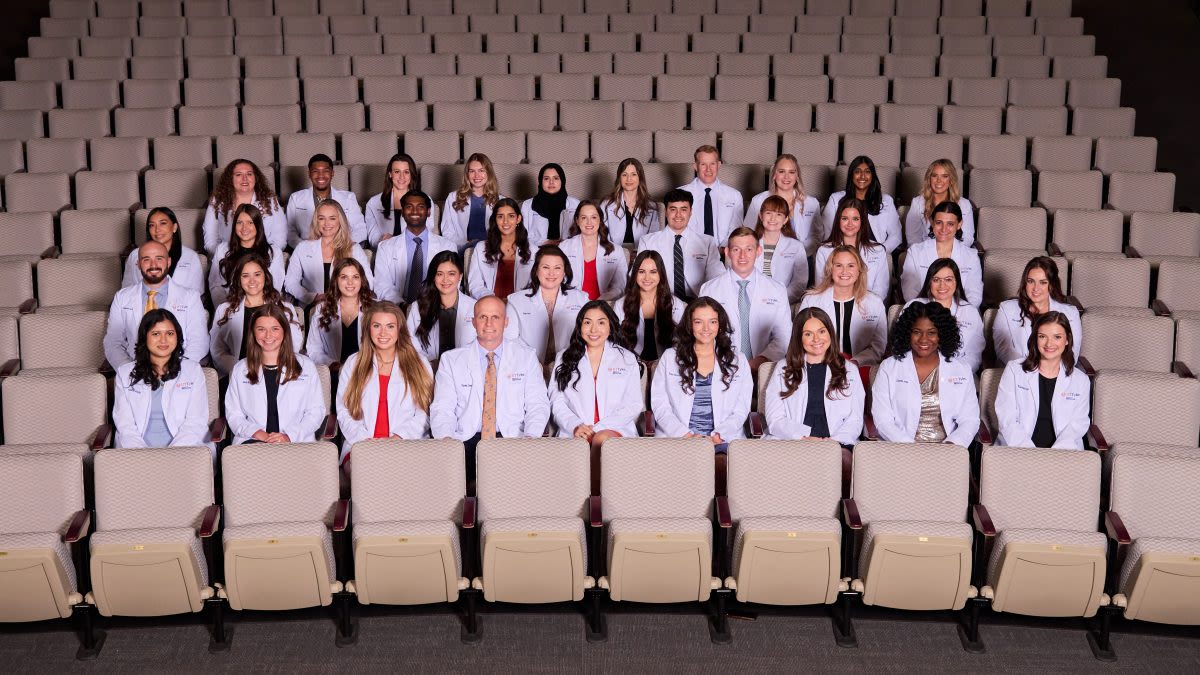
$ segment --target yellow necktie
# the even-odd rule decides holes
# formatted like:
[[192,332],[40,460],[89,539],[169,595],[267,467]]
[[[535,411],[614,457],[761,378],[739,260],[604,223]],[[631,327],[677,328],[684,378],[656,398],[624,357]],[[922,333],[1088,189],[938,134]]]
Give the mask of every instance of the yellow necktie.
[[494,352],[487,352],[487,367],[485,373],[485,382],[481,431],[481,439],[492,439],[496,438],[497,416],[497,370],[494,358]]
[[155,298],[158,292],[154,290],[147,290],[147,298],[144,309],[144,313],[154,310],[158,308]]

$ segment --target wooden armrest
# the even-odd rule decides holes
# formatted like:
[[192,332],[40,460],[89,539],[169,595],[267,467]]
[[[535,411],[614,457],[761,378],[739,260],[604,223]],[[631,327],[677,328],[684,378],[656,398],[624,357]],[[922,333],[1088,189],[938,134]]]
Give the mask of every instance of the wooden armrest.
[[656,435],[653,411],[647,410],[641,413],[635,421],[635,425],[640,436],[645,437],[653,437]]
[[337,419],[335,414],[331,413],[327,415],[321,431],[321,440],[331,440],[337,435]]
[[109,424],[105,423],[98,426],[92,435],[89,443],[90,449],[94,451],[103,449],[108,446],[111,440],[112,432],[112,428]]
[[211,355],[204,355],[199,362],[199,366],[200,365],[205,368],[215,368],[212,360]]
[[475,528],[477,504],[477,497],[473,496],[468,496],[464,498],[463,508],[462,527],[465,529]]
[[724,495],[719,495],[715,497],[715,506],[718,525],[722,528],[727,529],[732,527],[731,515],[729,508],[728,497]]
[[1134,246],[1130,245],[1126,247],[1125,253],[1126,257],[1131,258],[1142,258],[1141,254],[1137,250]]
[[18,310],[20,314],[26,314],[33,313],[37,307],[37,300],[34,298],[28,298],[19,305]]
[[1172,370],[1182,378],[1194,379],[1196,376],[1183,361],[1172,361]]
[[97,370],[97,372],[107,377],[115,376],[115,370],[108,361],[106,358],[100,364]]
[[219,443],[225,439],[227,432],[227,420],[223,417],[219,417],[210,423],[208,441],[214,443]]
[[867,440],[875,441],[879,441],[879,433],[873,420],[873,416],[869,411],[864,413],[864,435]]
[[17,374],[21,367],[21,363],[20,359],[12,359],[0,365],[0,378],[12,376]]
[[1086,439],[1089,446],[1099,452],[1104,452],[1109,450],[1109,445],[1098,426],[1092,423],[1089,428]]
[[602,504],[601,497],[597,495],[591,495],[589,498],[589,523],[591,527],[603,527]]
[[1050,242],[1047,248],[1049,254],[1053,257],[1063,257],[1064,253],[1060,246],[1054,242]]
[[862,529],[863,526],[857,505],[853,498],[841,499],[843,520],[850,529],[857,530]]
[[1079,356],[1077,364],[1090,378],[1094,378],[1096,374],[1096,370],[1095,369],[1087,358],[1083,356]]
[[60,254],[59,249],[54,244],[49,247],[40,254],[41,259],[53,258],[57,258]]
[[1109,510],[1104,513],[1104,523],[1107,536],[1120,545],[1126,545],[1131,543],[1131,538],[1121,518],[1117,512]]
[[1152,301],[1151,306],[1156,316],[1172,316],[1172,312],[1163,300],[1157,298]]
[[972,521],[976,530],[986,537],[993,537],[997,534],[989,513],[985,506],[981,504],[974,504],[971,509]]
[[746,425],[747,435],[751,438],[761,438],[765,435],[766,429],[766,424],[765,417],[760,412],[750,412],[747,418]]
[[985,420],[981,418],[978,433],[978,438],[981,444],[990,445],[993,443],[993,435]]
[[1074,307],[1081,313],[1085,310],[1081,303],[1076,297],[1072,295],[1067,295],[1067,302]]
[[202,518],[200,527],[197,532],[198,537],[203,538],[211,537],[216,531],[220,523],[221,511],[220,505],[212,504],[205,508]]
[[331,362],[328,366],[330,373],[331,377],[336,383],[336,378],[338,377],[342,364],[341,362]]
[[123,260],[128,257],[129,254],[138,248],[138,246],[134,244],[130,243],[123,247],[119,256]]
[[67,532],[63,535],[62,540],[66,543],[74,543],[79,541],[86,536],[90,527],[90,523],[91,515],[89,510],[84,509],[75,512],[68,526]]
[[350,499],[342,499],[337,502],[335,512],[332,529],[335,532],[342,532],[346,530],[350,523],[351,511],[351,503]]

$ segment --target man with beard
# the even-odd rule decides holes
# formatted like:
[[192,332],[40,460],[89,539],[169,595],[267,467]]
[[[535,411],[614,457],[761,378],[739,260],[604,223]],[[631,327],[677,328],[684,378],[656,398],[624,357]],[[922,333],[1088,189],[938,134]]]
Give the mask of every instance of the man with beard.
[[138,327],[143,315],[153,309],[167,309],[175,315],[183,329],[184,358],[198,363],[209,351],[206,315],[199,292],[181,285],[173,284],[167,272],[170,262],[168,251],[162,244],[151,240],[141,246],[138,252],[138,266],[141,276],[141,283],[127,286],[117,292],[111,305],[103,345],[106,358],[114,369],[134,360]]
[[401,212],[402,220],[398,220],[392,237],[379,243],[375,259],[374,289],[378,298],[400,304],[409,304],[416,300],[427,272],[428,262],[440,251],[455,251],[457,247],[453,242],[430,231],[426,227],[431,200],[425,193],[417,190],[411,190],[401,197]]

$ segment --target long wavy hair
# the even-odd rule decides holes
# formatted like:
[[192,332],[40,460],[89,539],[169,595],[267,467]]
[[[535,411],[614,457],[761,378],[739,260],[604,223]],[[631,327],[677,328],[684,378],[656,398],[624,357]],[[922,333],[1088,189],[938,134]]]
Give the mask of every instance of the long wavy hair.
[[1052,310],[1045,313],[1038,315],[1033,319],[1031,332],[1027,344],[1027,356],[1021,364],[1022,369],[1026,372],[1032,372],[1039,367],[1041,356],[1037,342],[1037,333],[1040,328],[1048,324],[1056,324],[1062,327],[1065,332],[1067,343],[1062,352],[1062,363],[1068,376],[1073,373],[1075,361],[1073,332],[1068,318],[1063,313]]
[[614,213],[624,213],[625,207],[620,176],[632,165],[639,176],[639,183],[636,192],[633,214],[635,220],[644,223],[650,212],[654,207],[646,182],[644,169],[640,161],[631,157],[622,160],[618,165],[613,189],[607,197],[603,200],[602,205],[613,204]]
[[1023,270],[1017,294],[1017,299],[1021,317],[1021,325],[1024,326],[1025,318],[1033,319],[1033,302],[1029,297],[1026,287],[1026,280],[1033,269],[1041,269],[1046,276],[1048,281],[1049,291],[1051,299],[1064,304],[1067,300],[1062,289],[1062,285],[1057,264],[1050,256],[1036,256],[1029,261]]
[[911,350],[913,327],[919,318],[929,318],[938,332],[939,340],[938,350],[948,362],[961,347],[961,333],[957,321],[947,308],[936,302],[912,302],[900,315],[890,335],[891,353],[898,360],[903,360]]
[[560,292],[567,291],[573,288],[572,284],[573,278],[570,262],[559,246],[555,244],[546,244],[539,247],[534,259],[529,281],[526,289],[530,292],[526,295],[531,298],[538,293],[541,287],[538,270],[541,261],[545,258],[551,256],[557,256],[562,262],[564,270],[564,276],[559,288]]
[[281,304],[269,303],[264,306],[260,314],[255,318],[250,335],[246,337],[247,378],[252,385],[257,385],[263,365],[263,350],[255,338],[253,329],[260,320],[269,319],[278,322],[282,329],[281,345],[278,360],[280,385],[297,379],[303,370],[297,355],[296,346],[292,344],[290,324],[294,323],[291,318],[291,312]]
[[834,247],[826,261],[822,281],[805,294],[815,296],[823,293],[833,286],[833,267],[836,256],[843,253],[852,255],[857,263],[859,271],[859,275],[853,286],[852,290],[856,308],[861,312],[865,311],[861,301],[868,294],[867,272],[865,262],[855,247],[844,245]]
[[333,238],[333,260],[350,257],[353,249],[353,242],[347,215],[340,203],[330,198],[322,200],[314,210],[309,232],[309,239],[321,240],[320,226],[317,218],[320,210],[328,206],[336,211],[339,223],[338,229]]
[[935,205],[930,212],[932,215],[928,216],[928,233],[932,238],[933,234],[933,223],[932,216],[941,213],[948,213],[955,216],[960,226],[955,233],[955,238],[962,242],[964,234],[961,226],[963,219],[963,214],[961,208],[956,201],[945,200]]
[[496,224],[497,213],[501,207],[510,207],[517,215],[519,220],[514,232],[516,240],[515,245],[517,257],[522,264],[528,263],[531,255],[528,233],[523,220],[520,206],[514,199],[506,197],[500,199],[496,202],[491,215],[484,243],[484,260],[489,263],[496,263],[501,257],[501,242],[502,236]]
[[854,209],[859,213],[861,221],[860,229],[856,237],[854,246],[858,249],[860,256],[865,258],[867,249],[882,246],[874,237],[869,220],[866,203],[856,198],[851,192],[839,202],[835,214],[830,234],[825,243],[835,247],[846,245],[846,237],[841,228],[841,214],[850,209]]
[[931,179],[933,171],[938,168],[942,168],[948,173],[949,179],[946,200],[952,202],[957,203],[962,196],[957,170],[950,159],[942,158],[933,161],[925,171],[922,184],[921,195],[924,201],[924,217],[927,222],[932,222],[933,209],[935,205],[933,191],[931,187]]
[[[771,168],[769,181],[770,183],[769,190],[770,196],[780,196],[776,191],[774,175],[781,162],[788,161],[792,163],[796,168],[796,184],[793,189],[792,204],[803,204],[807,197],[802,177],[799,170],[799,163],[796,157],[791,154],[785,153],[778,156]],[[788,212],[789,222],[792,214]]]
[[167,274],[173,276],[180,261],[183,247],[179,231],[179,222],[177,217],[173,210],[164,206],[160,206],[154,208],[149,211],[146,217],[146,234],[147,240],[151,240],[150,231],[150,221],[157,213],[166,216],[171,223],[175,226],[175,230],[172,236],[171,243],[168,249],[168,253],[170,260],[170,265]]
[[587,350],[587,345],[582,336],[582,325],[586,314],[591,310],[595,309],[601,311],[608,322],[610,332],[607,338],[608,344],[613,348],[624,351],[617,335],[617,317],[610,305],[604,300],[593,300],[588,302],[580,309],[576,318],[575,326],[566,348],[563,353],[559,364],[554,373],[554,381],[560,391],[564,391],[569,384],[577,389],[580,376],[577,367]]
[[363,416],[362,397],[365,388],[375,371],[378,358],[375,346],[371,339],[369,328],[374,316],[381,314],[389,314],[396,320],[398,334],[395,357],[401,376],[414,404],[424,412],[428,412],[433,394],[433,379],[411,340],[402,310],[394,303],[383,301],[374,304],[364,312],[366,325],[363,330],[357,360],[346,388],[342,396],[347,409],[353,419],[361,420]]
[[[231,220],[231,235],[226,253],[220,262],[218,269],[225,282],[225,287],[229,288],[231,280],[229,276],[236,261],[247,253],[252,253],[266,259],[268,268],[273,257],[274,252],[265,235],[265,228],[261,210],[252,204],[244,204],[239,206],[234,210]],[[243,213],[252,219],[255,230],[254,242],[250,248],[244,248],[236,234],[236,223]]]
[[573,237],[581,234],[581,229],[579,225],[579,221],[580,215],[585,206],[589,206],[595,209],[598,215],[599,221],[599,226],[597,231],[600,247],[603,248],[605,255],[611,254],[615,247],[610,238],[610,231],[607,225],[604,210],[600,208],[599,204],[593,200],[587,199],[580,201],[576,209],[573,220],[568,232],[568,237]]
[[702,296],[689,303],[676,327],[674,339],[676,364],[680,370],[681,386],[685,393],[693,393],[698,358],[695,353],[695,340],[691,325],[694,313],[698,309],[707,307],[715,311],[718,317],[718,330],[715,341],[716,364],[722,375],[721,380],[727,391],[738,369],[737,354],[733,347],[732,340],[733,330],[723,306],[711,297]]
[[954,260],[950,258],[939,258],[930,264],[923,284],[917,298],[934,302],[931,290],[932,280],[937,273],[948,268],[952,270],[956,286],[954,297],[960,304],[965,304],[967,300],[962,282],[959,268]]
[[394,163],[401,162],[407,163],[411,176],[409,190],[419,189],[419,173],[417,165],[410,155],[404,153],[396,153],[389,159],[384,177],[384,185],[381,197],[381,205],[384,219],[392,219],[393,185],[389,174]]
[[460,184],[455,193],[455,198],[452,206],[455,211],[462,211],[468,203],[472,190],[468,176],[468,168],[472,162],[480,162],[487,174],[487,180],[484,187],[483,199],[487,205],[495,207],[499,198],[499,186],[493,164],[489,157],[482,153],[472,153],[463,164],[463,171]]
[[338,314],[340,306],[341,294],[337,281],[340,274],[346,267],[352,267],[358,272],[361,281],[357,299],[360,306],[360,314],[376,300],[375,293],[371,290],[364,267],[356,259],[347,257],[340,259],[333,264],[330,275],[330,282],[319,298],[320,309],[318,324],[321,330],[328,331],[330,325]]
[[835,346],[837,342],[832,320],[823,309],[816,307],[807,307],[799,311],[794,320],[791,338],[783,364],[776,366],[784,368],[782,379],[784,388],[779,397],[786,399],[796,392],[802,384],[807,364],[803,341],[804,326],[811,318],[819,321],[828,332],[829,340],[822,361],[830,371],[830,381],[826,391],[826,398],[833,400],[836,392],[848,396],[849,389],[845,359]]
[[630,268],[622,297],[620,301],[624,318],[620,322],[618,332],[620,343],[630,350],[636,349],[638,328],[642,326],[640,289],[636,281],[638,271],[646,260],[651,260],[658,271],[659,282],[655,290],[655,315],[654,319],[655,335],[646,335],[643,339],[654,339],[659,346],[671,344],[676,327],[673,317],[673,297],[668,283],[663,260],[659,253],[651,249],[646,249],[637,254]]
[[[172,380],[179,375],[184,351],[184,333],[180,323],[171,311],[160,308],[147,311],[140,321],[137,333],[137,340],[134,352],[134,365],[130,374],[130,387],[142,382],[153,390],[157,390],[162,383]],[[160,378],[151,361],[151,356],[147,342],[149,333],[160,322],[169,322],[175,331],[177,339],[177,345],[168,358],[164,373]]]
[[[881,183],[873,161],[865,155],[860,155],[851,160],[848,167],[844,193],[848,196],[856,196],[857,192],[854,183],[853,176],[855,169],[863,164],[871,171],[871,181],[867,189],[864,201],[867,207],[867,211],[872,215],[877,215],[881,212],[883,204],[883,195]],[[864,227],[866,224],[866,211],[863,215]]]
[[250,252],[240,256],[234,265],[229,286],[229,291],[226,301],[226,311],[217,321],[217,325],[223,325],[229,321],[237,310],[241,308],[245,300],[245,292],[240,283],[240,278],[245,266],[252,263],[258,265],[262,269],[264,277],[263,300],[265,304],[278,304],[288,316],[289,320],[294,322],[291,312],[283,303],[282,294],[276,289],[268,264],[262,257]]
[[785,219],[781,228],[781,235],[795,239],[797,237],[791,222],[792,214],[785,198],[772,194],[765,198],[761,206],[754,229],[756,235],[761,242],[765,232],[762,216],[767,212],[774,212],[784,215]]
[[255,163],[247,159],[240,158],[232,161],[226,166],[217,180],[210,197],[210,201],[218,217],[228,213],[236,200],[236,191],[233,185],[233,175],[235,168],[242,164],[247,164],[252,168],[255,179],[255,195],[254,202],[264,212],[264,216],[272,215],[277,204],[276,196],[271,188],[265,175]]
[[430,334],[438,321],[441,308],[440,291],[436,288],[435,280],[438,268],[443,264],[448,262],[453,264],[461,276],[464,270],[461,258],[454,250],[439,251],[431,259],[419,294],[416,301],[419,320],[415,336],[421,343],[422,347],[428,348],[430,344]]

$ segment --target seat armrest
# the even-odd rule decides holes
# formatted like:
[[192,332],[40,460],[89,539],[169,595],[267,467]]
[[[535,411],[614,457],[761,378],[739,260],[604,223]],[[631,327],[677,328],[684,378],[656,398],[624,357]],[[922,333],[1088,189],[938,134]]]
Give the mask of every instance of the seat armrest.
[[857,505],[853,498],[841,499],[843,521],[850,529],[859,530],[863,527]]
[[9,377],[15,375],[19,372],[21,365],[20,359],[11,359],[0,365],[0,378]]
[[1047,248],[1049,254],[1053,257],[1064,257],[1064,252],[1058,244],[1054,242],[1050,242]]
[[1096,374],[1096,370],[1095,369],[1087,358],[1081,355],[1078,359],[1078,365],[1085,373],[1090,378],[1094,378]]
[[219,443],[225,439],[227,431],[227,420],[223,417],[218,417],[210,423],[209,430],[209,442],[215,443]]
[[1084,308],[1080,301],[1073,295],[1067,295],[1067,303],[1074,307],[1078,311],[1083,314]]
[[103,423],[94,431],[89,441],[89,448],[94,451],[103,449],[109,445],[111,441],[112,432],[112,428],[108,423]]
[[655,425],[653,412],[649,410],[645,410],[636,418],[635,423],[639,435],[643,437],[654,437],[656,433],[655,430]]
[[852,478],[853,458],[853,454],[851,450],[847,448],[842,448],[842,494],[848,497]]
[[1125,253],[1126,257],[1131,258],[1142,258],[1141,254],[1138,251],[1134,246],[1130,245],[1126,247]]
[[867,410],[864,414],[864,435],[867,440],[874,441],[879,441],[879,433],[873,419],[873,414]]
[[56,245],[52,245],[43,251],[39,256],[43,259],[54,258],[58,258],[60,254],[58,247]]
[[341,499],[336,504],[335,512],[332,529],[335,532],[342,532],[346,530],[349,525],[351,516],[351,499]]
[[337,435],[337,419],[335,414],[329,413],[326,418],[321,431],[321,440],[331,440]]
[[750,412],[746,421],[746,427],[747,435],[751,438],[761,438],[765,435],[766,429],[766,423],[765,418],[761,412]]
[[602,500],[600,496],[592,494],[589,498],[589,523],[591,527],[603,527],[602,504]]
[[18,306],[18,312],[21,314],[26,314],[33,313],[37,307],[37,302],[35,298],[28,298]]
[[66,543],[75,543],[86,537],[90,527],[91,515],[90,510],[85,509],[75,512],[62,539]]
[[1131,544],[1131,538],[1118,513],[1110,510],[1105,512],[1104,519],[1105,528],[1107,536],[1118,544],[1123,545]]
[[993,443],[993,435],[985,420],[981,417],[978,433],[978,438],[981,444],[990,445]]
[[986,507],[982,504],[974,504],[971,510],[972,522],[976,530],[985,537],[993,537],[997,534],[989,513]]
[[1093,424],[1090,426],[1085,439],[1088,446],[1099,452],[1104,452],[1108,451],[1110,447],[1100,429],[1097,425]]
[[331,378],[336,384],[336,379],[339,375],[342,363],[338,361],[334,361],[336,362],[331,362],[328,366],[330,373]]
[[462,519],[462,527],[465,529],[470,529],[475,527],[476,519],[477,501],[477,497],[473,496],[468,496],[464,498]]
[[722,528],[727,529],[732,527],[731,515],[729,508],[728,497],[724,495],[719,495],[715,497],[715,508],[718,525]]
[[1156,316],[1172,316],[1172,312],[1162,299],[1156,299],[1152,300],[1151,306]]
[[1172,370],[1182,378],[1194,379],[1196,376],[1183,361],[1172,361]]
[[101,361],[101,362],[97,370],[97,372],[107,377],[115,376],[115,370],[108,361],[109,360],[105,359]]
[[202,518],[200,527],[197,532],[197,536],[201,538],[207,538],[212,536],[216,531],[220,523],[221,511],[220,505],[216,504],[212,504],[205,508]]

